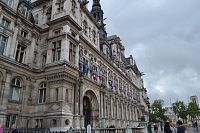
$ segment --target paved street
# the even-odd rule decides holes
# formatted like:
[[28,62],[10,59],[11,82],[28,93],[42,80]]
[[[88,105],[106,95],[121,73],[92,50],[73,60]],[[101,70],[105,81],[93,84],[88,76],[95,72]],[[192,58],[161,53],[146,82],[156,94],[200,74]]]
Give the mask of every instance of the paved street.
[[[190,127],[188,131],[188,133],[200,133],[200,129],[198,132],[197,129]],[[199,128],[200,128],[200,127],[199,126]]]

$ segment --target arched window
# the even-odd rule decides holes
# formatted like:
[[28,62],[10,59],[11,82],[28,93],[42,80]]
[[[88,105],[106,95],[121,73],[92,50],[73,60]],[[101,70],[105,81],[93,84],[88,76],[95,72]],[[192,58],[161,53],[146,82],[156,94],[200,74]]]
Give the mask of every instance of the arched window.
[[18,78],[14,78],[11,82],[10,96],[10,100],[19,101],[20,99],[21,85],[21,83],[19,79]]
[[39,91],[38,103],[44,103],[46,98],[46,87],[47,87],[46,83],[42,83],[40,86]]

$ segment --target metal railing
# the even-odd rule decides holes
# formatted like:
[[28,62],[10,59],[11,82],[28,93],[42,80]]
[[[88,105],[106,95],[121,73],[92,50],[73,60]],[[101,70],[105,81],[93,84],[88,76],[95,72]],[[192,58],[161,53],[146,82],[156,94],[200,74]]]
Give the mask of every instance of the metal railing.
[[[137,127],[135,128],[128,128],[130,129],[124,128],[105,128],[91,129],[91,132],[89,133],[126,133],[128,129],[129,131],[129,133],[145,133],[143,132],[144,128],[140,127],[141,128]],[[74,129],[65,131],[50,131],[50,129],[46,128],[48,129],[39,129],[27,128],[29,129],[25,128],[18,128],[18,132],[21,133],[87,133],[87,130],[83,129],[76,129],[78,130]],[[12,131],[11,129],[7,129],[3,132],[6,133],[11,133]]]

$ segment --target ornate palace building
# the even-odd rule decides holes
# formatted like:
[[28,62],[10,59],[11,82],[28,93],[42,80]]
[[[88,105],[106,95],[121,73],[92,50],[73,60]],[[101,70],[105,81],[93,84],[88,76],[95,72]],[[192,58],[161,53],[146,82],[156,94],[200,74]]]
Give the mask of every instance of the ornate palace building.
[[125,57],[125,49],[120,38],[116,35],[108,36],[105,27],[103,15],[103,10],[101,9],[100,0],[93,0],[91,13],[87,8],[87,0],[37,0],[33,1],[27,0],[0,0],[0,123],[4,124],[6,128],[10,128],[13,123],[16,123],[18,127],[35,128],[50,128],[53,130],[63,130],[71,128],[78,129],[86,127],[89,123],[94,128],[103,128],[113,125],[116,127],[133,127],[138,126],[139,122],[148,122],[148,112],[149,100],[147,96],[147,92],[143,85],[142,73],[138,69],[133,56]]

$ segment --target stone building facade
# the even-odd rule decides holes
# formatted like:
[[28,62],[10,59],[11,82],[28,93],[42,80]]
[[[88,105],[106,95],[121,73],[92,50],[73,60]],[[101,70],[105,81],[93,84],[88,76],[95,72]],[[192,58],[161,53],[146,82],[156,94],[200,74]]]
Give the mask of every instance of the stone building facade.
[[101,9],[100,0],[93,0],[93,4],[91,13],[86,7],[88,2],[85,0],[37,0],[33,1],[27,0],[0,0],[0,123],[4,124],[6,128],[10,128],[13,123],[16,123],[18,127],[35,128],[50,128],[54,130],[64,130],[72,127],[78,129],[86,127],[86,125],[91,124],[92,128],[103,128],[112,125],[116,127],[132,127],[137,126],[140,121],[148,121],[148,109],[149,101],[147,96],[147,92],[143,85],[142,73],[138,69],[133,56],[126,58],[124,54],[125,50],[120,38],[115,35],[108,37],[103,20],[103,10]]

